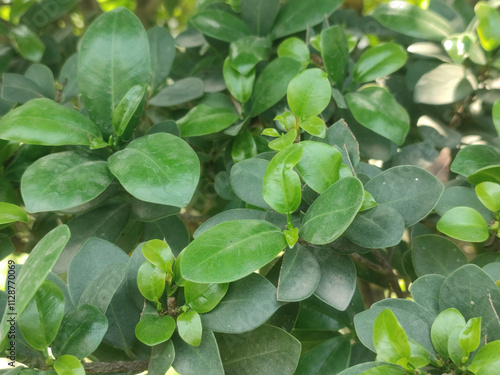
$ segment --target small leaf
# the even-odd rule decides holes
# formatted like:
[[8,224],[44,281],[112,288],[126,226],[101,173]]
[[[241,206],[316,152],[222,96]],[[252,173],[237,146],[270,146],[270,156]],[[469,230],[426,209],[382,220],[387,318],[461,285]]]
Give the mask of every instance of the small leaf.
[[364,197],[362,205],[359,211],[360,212],[362,212],[368,210],[377,206],[377,203],[373,197],[368,191],[364,191]]
[[439,313],[432,325],[430,332],[432,343],[437,352],[446,359],[449,359],[448,345],[451,334],[456,328],[464,328],[466,323],[461,313],[454,308],[449,308]]
[[189,311],[183,313],[178,316],[177,321],[177,328],[180,336],[184,341],[190,345],[194,346],[198,346],[201,344],[202,334],[202,326],[200,316],[197,312],[193,311]]
[[246,75],[253,71],[256,64],[266,59],[272,42],[267,38],[261,38],[254,36],[249,36],[237,40],[231,43],[229,50],[229,59],[231,67],[243,75]]
[[408,338],[404,330],[391,310],[385,309],[376,317],[373,329],[373,341],[377,355],[377,360],[396,364],[400,364],[400,359],[409,360],[411,356],[411,350]]
[[183,117],[177,121],[182,137],[192,137],[215,133],[224,130],[232,124],[238,119],[238,115],[231,110],[224,108],[218,108],[209,106],[205,104],[200,104],[192,109]]
[[324,138],[326,134],[326,127],[324,121],[320,118],[316,116],[312,116],[304,119],[300,121],[299,126],[304,130],[310,134],[317,137],[322,138]]
[[142,249],[142,253],[147,260],[153,265],[161,269],[166,272],[171,272],[174,260],[174,256],[169,246],[166,242],[160,240],[154,239],[143,244]]
[[175,320],[171,316],[167,315],[159,316],[151,314],[148,314],[143,316],[139,323],[135,326],[135,335],[141,342],[149,346],[155,346],[170,339],[176,327]]
[[229,91],[233,97],[241,103],[246,103],[250,99],[253,89],[255,78],[255,70],[251,70],[250,72],[245,75],[240,73],[232,67],[230,63],[229,58],[226,58],[224,62],[223,69],[223,74],[224,80]]
[[488,239],[489,235],[488,227],[483,217],[474,209],[467,207],[454,207],[446,212],[440,219],[437,224],[436,228],[443,233],[449,236],[463,241],[474,242],[482,242]]
[[20,24],[10,30],[10,34],[14,42],[14,45],[18,52],[25,58],[29,60],[34,62],[38,62],[42,59],[45,49],[45,45],[35,33],[29,28],[25,24]]
[[143,100],[147,88],[145,84],[134,86],[129,90],[117,105],[113,112],[112,119],[114,133],[118,136],[122,135],[130,124],[133,117],[140,105]]
[[496,212],[500,210],[500,184],[486,181],[487,182],[482,182],[475,187],[475,191],[478,197],[484,205],[491,211]]
[[231,155],[234,162],[237,163],[247,159],[249,159],[257,155],[257,146],[255,141],[252,135],[248,129],[244,129],[238,133],[235,138],[231,150]]
[[0,202],[0,224],[6,224],[18,221],[25,222],[25,223],[29,222],[29,218],[27,214],[23,209],[18,206],[14,204],[4,202]]
[[354,66],[353,74],[353,78],[356,82],[361,83],[372,81],[380,77],[386,76],[397,71],[406,63],[407,57],[406,52],[399,44],[393,43],[386,43],[370,48],[364,52]]
[[500,351],[500,341],[492,341],[487,344],[480,349],[475,356],[472,362],[467,369],[479,375],[484,375],[496,373],[500,370],[500,358],[498,354]]
[[481,317],[477,317],[475,318],[471,318],[466,324],[461,331],[459,337],[459,342],[460,346],[464,352],[469,353],[475,351],[478,347],[480,343],[481,337]]
[[286,111],[281,114],[275,117],[274,120],[278,122],[279,126],[281,126],[285,131],[289,131],[295,128],[297,124],[297,120],[296,116],[290,111]]
[[296,60],[301,63],[303,67],[307,67],[309,63],[310,59],[310,53],[308,48],[304,41],[296,37],[290,37],[281,42],[277,50],[278,57],[288,57]]
[[287,133],[276,139],[275,139],[268,143],[268,147],[272,149],[277,151],[281,151],[287,147],[294,143],[294,142],[297,137],[297,131],[294,128],[287,132]]
[[288,229],[284,231],[285,237],[289,248],[292,248],[297,242],[299,237],[299,233],[298,228],[294,228],[292,229]]
[[56,359],[53,366],[58,375],[85,375],[85,371],[79,359],[72,355],[63,355]]
[[456,64],[460,64],[467,58],[476,38],[469,34],[457,34],[449,37],[442,41],[443,46],[448,54]]
[[477,31],[481,45],[487,51],[493,51],[500,46],[500,13],[497,9],[486,2],[481,1],[476,4],[474,9],[477,18],[479,22],[477,26]]
[[319,115],[329,104],[331,97],[331,87],[327,77],[326,73],[319,69],[313,68],[304,71],[290,81],[287,91],[287,98],[290,109],[294,114],[303,119],[313,116]]
[[460,333],[462,329],[461,327],[457,327],[451,332],[448,344],[448,351],[450,359],[454,363],[458,366],[462,366],[467,362],[469,357],[469,353],[464,352],[461,347],[459,343],[459,339]]
[[184,284],[184,294],[186,302],[193,310],[199,313],[206,313],[214,309],[227,292],[229,285],[228,283],[220,284],[202,284],[186,281]]
[[137,281],[138,287],[142,295],[147,299],[151,301],[158,301],[162,295],[165,289],[166,276],[166,272],[159,268],[155,267],[148,262],[144,262],[140,267],[137,276]]

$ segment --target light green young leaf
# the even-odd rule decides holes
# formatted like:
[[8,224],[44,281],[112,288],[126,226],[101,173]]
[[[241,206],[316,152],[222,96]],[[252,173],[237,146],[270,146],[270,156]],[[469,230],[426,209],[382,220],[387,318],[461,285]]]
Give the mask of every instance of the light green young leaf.
[[468,367],[468,369],[477,375],[485,375],[498,373],[500,370],[500,341],[497,340],[489,343],[482,347],[477,353],[474,358],[472,362]]
[[287,91],[287,98],[289,106],[292,112],[300,118],[303,119],[313,116],[319,115],[329,104],[331,97],[331,87],[328,79],[326,73],[317,68],[313,68],[304,71],[290,81]]
[[304,130],[310,134],[317,137],[322,138],[326,137],[326,127],[324,122],[320,117],[316,116],[310,116],[300,121],[299,126]]
[[190,311],[182,313],[178,316],[177,321],[177,328],[180,336],[184,341],[190,345],[195,346],[199,346],[201,343],[202,335],[203,331],[200,316],[196,311]]
[[271,141],[268,143],[268,147],[272,149],[277,151],[281,151],[287,147],[293,144],[295,140],[297,137],[297,131],[294,129],[292,129],[280,137]]
[[18,221],[25,222],[25,223],[29,222],[29,218],[26,212],[20,207],[14,204],[4,202],[0,202],[0,224],[6,224]]
[[464,352],[469,353],[475,351],[478,347],[480,343],[481,337],[481,317],[477,317],[475,318],[471,318],[466,324],[461,331],[459,335],[459,342],[460,346]]
[[474,209],[467,207],[454,207],[446,212],[440,219],[437,224],[436,228],[443,233],[449,236],[463,241],[474,242],[482,242],[488,239],[489,233],[487,224],[482,216]]
[[166,341],[169,340],[175,330],[176,325],[174,320],[171,316],[167,315],[160,316],[152,314],[148,314],[143,316],[139,323],[135,326],[135,335],[141,342],[149,346],[154,346]]
[[500,184],[492,182],[485,181],[480,183],[481,184],[476,185],[475,190],[477,196],[483,204],[485,206],[491,211],[496,212],[500,210]]
[[174,259],[174,256],[169,246],[166,242],[157,239],[153,239],[143,244],[142,249],[142,253],[144,256],[152,265],[157,267],[168,273],[172,271],[172,267]]
[[432,325],[430,334],[433,346],[436,350],[443,358],[447,359],[449,358],[448,345],[451,333],[457,328],[464,328],[466,323],[461,313],[454,308],[450,308],[443,311],[437,316]]
[[228,283],[218,284],[210,283],[212,284],[203,284],[186,281],[184,284],[184,294],[186,302],[193,310],[199,313],[206,313],[214,309],[227,292],[229,285]]
[[304,68],[309,64],[310,58],[310,53],[308,48],[304,41],[296,37],[290,37],[281,42],[277,50],[278,57],[288,57],[294,59],[301,63]]
[[487,51],[493,51],[500,46],[500,12],[496,8],[484,1],[479,1],[476,5],[474,9],[477,18],[479,22],[477,27],[477,31],[481,45]]
[[373,329],[373,341],[377,355],[377,360],[401,365],[406,368],[411,356],[411,350],[409,341],[407,336],[394,314],[390,309],[385,309],[376,317]]
[[79,359],[72,355],[63,355],[56,359],[53,366],[58,375],[85,375],[85,371]]

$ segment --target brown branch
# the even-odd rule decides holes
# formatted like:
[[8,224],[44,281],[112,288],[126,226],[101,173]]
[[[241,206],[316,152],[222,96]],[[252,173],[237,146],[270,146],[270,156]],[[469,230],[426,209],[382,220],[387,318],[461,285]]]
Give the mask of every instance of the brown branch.
[[106,362],[100,362],[82,363],[86,373],[117,373],[138,372],[142,372],[148,369],[149,361],[139,360],[134,361],[128,361]]
[[465,111],[466,111],[472,102],[472,101],[475,96],[475,94],[471,94],[465,98],[461,105],[455,113],[448,126],[453,129],[457,128],[461,125],[461,121],[464,116]]

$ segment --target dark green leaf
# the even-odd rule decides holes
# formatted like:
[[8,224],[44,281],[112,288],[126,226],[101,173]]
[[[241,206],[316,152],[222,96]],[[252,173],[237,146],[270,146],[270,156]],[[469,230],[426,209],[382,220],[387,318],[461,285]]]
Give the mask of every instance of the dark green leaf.
[[237,163],[247,159],[249,159],[257,155],[257,147],[254,138],[248,129],[244,129],[238,133],[233,142],[231,150],[231,155],[234,162]]
[[254,158],[245,160],[234,165],[231,170],[230,177],[231,186],[234,192],[240,199],[257,207],[268,209],[270,207],[263,198],[263,181],[269,162],[268,160]]
[[492,146],[486,145],[471,145],[464,148],[459,151],[450,167],[452,172],[468,177],[470,175],[485,167],[495,164],[500,164],[500,152]]
[[440,311],[439,302],[439,295],[441,286],[445,279],[445,277],[441,275],[433,274],[427,274],[420,277],[412,283],[410,290],[414,301],[424,307],[430,312],[435,315],[438,315]]
[[20,23],[25,24],[33,30],[38,30],[55,20],[56,20],[72,9],[79,0],[42,0],[38,2],[34,2],[21,17]]
[[150,81],[151,65],[148,37],[140,21],[131,11],[120,7],[103,14],[91,24],[84,36],[80,48],[78,64],[78,84],[89,116],[99,127],[107,138],[112,133],[112,117],[115,108],[125,95],[133,86],[146,84]]
[[63,355],[56,359],[53,366],[58,375],[85,375],[85,370],[79,359],[74,356],[70,355]]
[[0,224],[6,224],[14,222],[19,221],[27,223],[29,222],[29,218],[26,212],[20,207],[14,204],[2,202],[0,202]]
[[301,119],[319,115],[329,104],[331,97],[331,87],[326,73],[321,70],[316,68],[312,68],[304,71],[292,79],[289,84],[287,90],[287,100],[291,111]]
[[321,55],[330,81],[340,90],[342,90],[343,84],[347,74],[349,66],[349,51],[345,34],[341,26],[333,26],[327,29],[326,29],[321,32]]
[[185,224],[178,216],[170,216],[144,225],[144,231],[143,240],[157,239],[166,240],[175,256],[176,256],[189,244],[190,236]]
[[151,351],[151,355],[148,367],[148,375],[165,375],[165,369],[170,368],[174,360],[175,354],[175,349],[173,344],[171,340],[164,343],[153,346]]
[[55,85],[54,76],[50,68],[45,65],[39,64],[32,64],[25,73],[25,77],[29,79],[38,85],[42,90],[43,96],[51,99],[55,99]]
[[472,174],[467,177],[467,182],[473,185],[479,184],[483,182],[489,182],[500,183],[500,165],[494,165],[487,167],[483,168]]
[[21,191],[26,208],[30,212],[57,211],[75,207],[91,201],[105,191],[114,178],[108,168],[106,161],[74,150],[60,153],[51,154],[39,159],[29,167],[23,175],[21,181]]
[[149,346],[154,346],[162,343],[170,339],[175,329],[176,325],[175,321],[170,315],[156,316],[158,315],[146,314],[142,318],[135,328],[135,335],[140,341]]
[[465,320],[460,312],[452,307],[441,312],[436,318],[431,328],[430,334],[433,345],[437,352],[446,359],[449,359],[448,346],[451,333],[457,328],[463,328],[466,324]]
[[214,10],[207,10],[205,11],[199,12],[190,18],[190,23],[197,29],[207,36],[227,42],[233,42],[243,37],[250,35],[251,33],[245,23],[235,16],[227,12]]
[[29,28],[26,25],[20,24],[10,30],[11,36],[14,42],[14,46],[19,53],[25,58],[29,60],[34,62],[38,62],[41,60],[45,50],[45,45],[35,33]]
[[492,111],[493,122],[497,133],[500,138],[500,98],[496,100],[493,106]]
[[220,108],[209,106],[201,103],[200,105],[196,106],[183,117],[177,121],[182,137],[189,137],[198,136],[215,133],[225,129],[235,122],[238,118],[238,115],[234,113],[234,111],[224,108]]
[[351,165],[356,168],[360,160],[358,143],[355,137],[344,120],[340,120],[328,127],[325,138],[318,141],[334,146],[337,146],[341,152],[343,157],[343,164],[347,165]]
[[264,325],[255,330],[246,334],[236,335],[223,335],[218,338],[219,350],[220,348],[222,361],[226,375],[252,375],[258,373],[264,375],[273,375],[277,374],[288,375],[292,375],[297,365],[300,353],[300,342],[288,333],[276,327]]
[[199,98],[204,95],[204,84],[202,80],[198,78],[191,77],[189,78],[181,79],[163,89],[148,102],[153,106],[166,107],[182,104]]
[[222,283],[237,280],[251,273],[271,261],[286,245],[285,236],[277,227],[270,223],[258,220],[242,220],[222,223],[208,230],[194,240],[185,250],[181,266],[182,275],[187,280],[202,283]]
[[324,244],[332,242],[344,232],[354,219],[363,201],[363,188],[361,183],[356,177],[347,177],[338,181],[332,185],[318,197],[310,207],[303,218],[300,233],[301,237],[307,241],[316,244]]
[[62,67],[57,80],[60,84],[64,85],[61,96],[61,103],[64,103],[78,95],[79,91],[77,80],[77,73],[78,57],[77,52],[70,57],[66,61]]
[[4,73],[2,76],[2,80],[0,98],[12,104],[7,107],[4,114],[11,110],[15,103],[25,103],[33,99],[39,98],[43,98],[43,89],[37,84],[30,79],[22,75],[14,73]]
[[148,202],[183,207],[189,203],[199,180],[200,169],[198,157],[185,141],[170,134],[164,133],[158,133],[141,137],[133,141],[124,149],[112,155],[108,160],[110,170],[128,191],[137,198]]
[[227,292],[229,284],[200,284],[187,281],[184,284],[184,294],[186,302],[193,310],[199,313],[206,313],[214,309]]
[[157,26],[154,26],[147,31],[149,43],[151,63],[151,83],[155,89],[162,85],[166,80],[171,70],[174,60],[176,52],[175,43],[173,38],[169,31],[165,28]]
[[[194,239],[209,229],[221,223],[229,221],[238,220],[248,220],[252,219],[259,220],[265,220],[265,212],[263,211],[252,209],[233,209],[224,211],[212,217],[199,226],[193,235]],[[260,159],[253,159],[256,160],[262,160]]]
[[474,242],[482,242],[487,240],[489,236],[489,232],[487,224],[481,215],[473,209],[468,207],[454,207],[446,212],[437,223],[436,228],[440,231],[449,236],[463,241]]
[[278,13],[280,6],[280,0],[240,0],[241,8],[241,16],[253,33],[262,36],[266,35],[270,30]]
[[164,218],[170,216],[178,214],[181,208],[165,205],[151,203],[136,199],[132,197],[130,201],[134,215],[141,221],[146,222],[153,222]]
[[396,365],[386,364],[383,362],[366,362],[349,368],[342,372],[338,375],[404,375],[408,373],[401,367]]
[[348,367],[351,353],[351,344],[345,337],[335,337],[325,341],[319,345],[303,354],[300,358],[298,366],[294,374],[299,375],[314,375],[337,374]]
[[363,83],[376,80],[376,79],[393,73],[400,69],[406,62],[407,57],[406,52],[399,44],[393,43],[386,43],[370,48],[364,52],[354,66],[353,75],[354,80],[359,83]]

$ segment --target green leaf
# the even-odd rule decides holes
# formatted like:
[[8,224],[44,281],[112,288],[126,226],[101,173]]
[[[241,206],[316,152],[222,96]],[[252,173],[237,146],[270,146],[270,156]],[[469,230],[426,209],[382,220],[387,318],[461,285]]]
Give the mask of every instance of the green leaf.
[[486,375],[491,373],[495,373],[500,371],[500,357],[498,354],[500,351],[500,341],[494,341],[488,343],[479,350],[475,356],[472,362],[468,367],[468,370],[473,372],[478,375]]
[[493,213],[485,207],[478,198],[474,190],[470,188],[459,186],[454,186],[445,190],[434,210],[441,216],[443,216],[445,212],[454,207],[463,206],[472,208],[479,212],[487,223],[493,219]]
[[373,177],[365,186],[366,191],[370,192],[379,206],[386,204],[396,209],[404,219],[406,227],[416,224],[430,213],[438,201],[443,191],[443,186],[441,182],[430,173],[416,166],[398,166],[389,169]]
[[413,266],[418,276],[429,274],[436,274],[448,276],[457,268],[468,263],[465,255],[455,243],[445,237],[431,234],[425,234],[417,237],[412,240],[412,246],[411,253]]
[[376,80],[378,78],[389,75],[397,71],[406,63],[407,57],[406,52],[399,44],[393,43],[385,43],[368,49],[364,52],[354,66],[353,75],[354,80],[359,83],[363,83]]
[[234,15],[228,12],[213,10],[208,10],[206,11],[198,12],[190,18],[190,22],[194,27],[207,36],[227,42],[233,42],[239,39],[251,35],[250,31],[244,22]]
[[367,211],[359,213],[345,232],[345,236],[355,244],[367,248],[385,248],[394,246],[400,243],[405,229],[405,225],[403,217],[393,207],[386,205],[381,205]]
[[384,26],[390,29],[411,37],[439,41],[451,34],[453,30],[451,25],[446,19],[431,11],[423,9],[419,7],[403,1],[394,1],[387,4],[380,4],[371,15]]
[[349,68],[349,51],[346,36],[342,27],[336,25],[322,31],[321,34],[321,55],[330,81],[341,91]]
[[335,10],[339,8],[342,2],[338,0],[290,0],[281,9],[275,22],[271,32],[271,38],[276,39],[302,31],[321,23],[325,18],[332,14]]
[[251,70],[248,74],[244,75],[240,73],[232,67],[229,58],[226,58],[223,65],[223,74],[224,80],[229,91],[233,97],[241,103],[245,103],[249,100],[252,93],[255,79],[255,70]]
[[148,314],[143,316],[139,323],[135,326],[135,335],[141,342],[149,346],[154,346],[162,343],[170,339],[175,330],[176,324],[174,319],[168,315],[157,316],[157,315]]
[[463,351],[459,344],[459,336],[462,329],[461,327],[457,327],[451,332],[450,337],[448,343],[448,351],[451,361],[458,366],[463,366],[468,360],[468,353]]
[[131,88],[137,85],[143,85],[149,83],[151,71],[151,64],[148,37],[138,18],[130,11],[121,7],[100,15],[86,31],[81,44],[78,57],[78,85],[82,94],[83,101],[90,118],[98,125],[106,138],[113,133],[112,118],[116,107]]
[[42,90],[44,96],[51,99],[55,99],[55,87],[54,76],[51,69],[48,66],[40,64],[33,64],[25,71],[25,77],[31,80],[39,86]]
[[[51,269],[54,265],[69,239],[70,233],[67,225],[61,225],[52,230],[42,238],[31,252],[28,258],[25,262],[19,274],[16,278],[16,296],[15,313],[19,316],[24,311],[30,300],[34,297],[36,292],[45,280]],[[9,320],[10,316],[4,313],[0,326],[0,343],[6,336],[10,327]]]
[[500,184],[492,182],[484,181],[486,182],[482,182],[475,187],[475,191],[478,197],[484,205],[491,211],[495,212],[500,210]]
[[108,321],[105,316],[96,306],[88,305],[81,305],[67,313],[64,317],[57,335],[51,347],[55,356],[58,357],[65,354],[73,355],[79,359],[83,359],[95,351],[101,342],[108,328]]
[[274,210],[283,214],[293,213],[299,206],[301,199],[301,185],[299,175],[292,169],[301,159],[303,147],[299,144],[292,144],[275,155],[267,167],[263,182],[263,195],[264,199]]
[[122,136],[128,127],[134,127],[137,121],[133,121],[133,117],[137,112],[140,107],[146,93],[147,87],[146,85],[135,85],[125,95],[117,105],[113,112],[112,119],[114,133],[118,136]]
[[283,330],[274,326],[264,325],[251,332],[240,335],[222,335],[218,340],[219,347],[224,368],[226,375],[251,375],[255,374],[270,375],[276,374],[289,375],[293,374],[297,366],[301,347],[300,342],[291,335]]
[[331,87],[326,73],[321,70],[316,68],[312,68],[304,71],[290,81],[287,91],[287,98],[289,106],[292,112],[300,118],[304,119],[313,116],[319,115],[329,104],[331,97]]
[[401,106],[387,90],[378,86],[368,86],[355,93],[350,93],[346,94],[345,98],[353,115],[358,122],[369,129],[399,145],[403,143],[410,127],[410,122],[408,114],[405,109]]
[[474,242],[482,242],[487,240],[489,236],[488,226],[483,217],[474,209],[467,207],[454,207],[445,213],[438,222],[436,228],[443,233],[449,236],[463,241]]
[[299,126],[304,130],[310,134],[317,137],[322,138],[324,138],[326,134],[326,129],[324,121],[319,117],[317,116],[310,116],[300,121]]
[[238,118],[238,115],[231,110],[224,108],[218,108],[209,106],[204,104],[200,104],[192,109],[183,117],[177,121],[182,137],[189,137],[198,136],[215,133],[225,129],[235,122]]
[[344,232],[354,219],[362,203],[364,194],[361,182],[356,177],[347,177],[338,181],[332,185],[319,196],[309,208],[302,220],[302,225],[300,229],[300,234],[303,239],[314,244],[326,244],[331,242],[337,238]]
[[297,124],[297,119],[295,115],[291,112],[287,110],[286,111],[279,115],[274,118],[274,120],[278,122],[278,123],[284,130],[289,132],[295,129]]
[[29,222],[29,218],[26,212],[20,207],[14,204],[2,202],[0,202],[0,224],[6,224],[14,222],[19,221],[27,223]]
[[476,29],[482,47],[487,51],[492,51],[500,46],[500,14],[496,8],[488,3],[480,0],[476,5],[474,9],[477,19],[479,22]]
[[461,65],[446,64],[444,63],[422,75],[416,84],[414,90],[414,102],[419,103],[438,105],[450,104],[464,99],[473,92],[475,83],[475,78],[471,78],[471,74]]
[[179,138],[167,133],[157,133],[140,137],[128,144],[126,148],[113,154],[108,160],[110,170],[118,179],[127,191],[137,198],[148,202],[181,207],[186,206],[191,199],[199,180],[200,168],[198,157],[186,142]]
[[339,337],[335,337],[325,341],[312,349],[304,353],[300,358],[298,366],[294,374],[297,375],[310,375],[333,374],[337,374],[348,367],[351,354],[351,343],[345,338],[341,336]]
[[443,311],[437,316],[432,325],[430,332],[432,343],[437,352],[446,359],[449,359],[448,345],[451,334],[457,328],[464,328],[466,323],[461,313],[454,308],[450,308]]
[[258,220],[264,220],[265,216],[265,212],[260,210],[252,209],[231,209],[222,212],[210,218],[198,227],[198,228],[193,235],[194,238],[196,238],[204,232],[213,227],[221,223],[229,221],[253,219]]
[[38,350],[43,350],[51,344],[57,333],[64,315],[65,303],[64,296],[58,286],[46,279],[36,292],[33,298],[28,304],[23,312],[19,317],[17,322],[22,333],[29,345]]
[[14,107],[14,103],[25,103],[31,100],[43,97],[43,89],[37,84],[30,79],[22,75],[14,73],[3,73],[2,78],[0,97],[5,101],[12,102],[6,108],[2,110],[2,114],[5,114]]
[[151,78],[150,82],[155,89],[162,85],[166,80],[171,70],[174,60],[176,52],[175,42],[174,39],[170,33],[165,27],[154,26],[147,30],[147,34],[149,43],[151,63]]
[[377,206],[377,204],[374,198],[373,197],[369,192],[365,191],[364,192],[364,197],[362,205],[359,211],[360,212],[362,212],[368,210]]
[[326,143],[332,146],[336,146],[341,151],[343,158],[343,163],[346,165],[351,165],[356,168],[360,160],[358,143],[355,137],[344,120],[339,120],[329,127],[326,132],[326,137],[318,141]]
[[472,34],[467,34],[456,34],[449,37],[442,41],[442,44],[446,51],[453,61],[453,62],[457,64],[461,64],[468,56],[476,39]]
[[174,260],[174,256],[169,246],[166,242],[160,240],[154,239],[143,244],[142,249],[142,253],[147,260],[153,265],[161,269],[166,272],[171,272]]
[[227,292],[229,285],[228,283],[220,284],[202,284],[186,281],[184,285],[184,294],[186,302],[193,310],[199,313],[206,313],[214,309]]
[[280,252],[285,248],[287,244],[283,233],[275,225],[259,220],[242,220],[222,223],[208,230],[196,238],[184,251],[181,267],[181,273],[186,280],[202,283],[223,283],[237,280],[249,274],[268,263]]
[[500,98],[496,100],[493,105],[492,112],[493,122],[498,135],[500,138]]
[[79,359],[74,356],[70,355],[63,355],[58,358],[54,362],[53,366],[58,375],[85,375],[85,371]]
[[256,273],[252,273],[246,277],[231,284],[225,296],[213,310],[201,316],[204,327],[217,332],[230,333],[241,333],[253,330],[266,322],[278,309],[282,304],[276,300],[277,291],[273,284],[262,276]]
[[476,317],[470,319],[462,329],[459,336],[459,342],[460,346],[464,352],[469,353],[475,351],[478,347],[480,343],[481,337],[481,317]]
[[66,151],[66,152],[51,154],[39,159],[28,167],[21,180],[21,192],[28,212],[58,211],[79,206],[92,200],[105,191],[114,178],[108,168],[107,162],[99,158],[76,151]]
[[183,313],[178,316],[177,321],[177,328],[180,336],[184,341],[190,345],[194,346],[198,346],[201,344],[202,334],[202,325],[201,321],[200,316],[197,312],[193,311],[189,311]]
[[261,38],[254,36],[247,36],[231,43],[228,56],[232,68],[239,72],[241,74],[245,75],[249,74],[260,61],[266,60],[269,50],[271,47],[271,41],[267,38]]
[[148,375],[164,375],[166,368],[170,368],[174,360],[175,354],[175,349],[172,340],[156,345],[152,347],[151,352],[151,356],[149,361],[148,370]]
[[35,62],[39,62],[42,58],[45,51],[45,45],[37,35],[29,28],[26,25],[20,24],[10,30],[10,35],[14,43],[14,46],[21,56],[31,61]]
[[148,262],[144,262],[141,266],[138,271],[137,277],[137,281],[138,287],[142,295],[147,299],[151,301],[158,301],[162,295],[165,289],[166,275],[165,271],[152,265]]
[[389,364],[384,364],[384,362],[366,362],[349,368],[342,372],[338,375],[405,375],[408,373],[400,366]]
[[452,172],[468,177],[481,169],[494,164],[500,164],[500,152],[494,147],[487,145],[470,145],[460,150],[453,161],[450,167]]
[[171,216],[178,214],[180,212],[180,208],[171,206],[145,202],[146,201],[139,200],[132,197],[130,201],[134,215],[141,221],[146,222],[152,222]]
[[164,88],[155,96],[149,101],[149,104],[160,107],[168,107],[186,103],[199,98],[203,96],[204,92],[204,83],[200,78],[190,77],[189,78],[181,79],[170,85]]
[[30,144],[50,146],[75,145],[83,145],[90,146],[92,141],[102,139],[101,133],[94,123],[77,111],[63,106],[49,99],[41,98],[30,101],[24,105],[10,112],[0,120],[0,138]]
[[414,301],[420,305],[424,307],[434,315],[438,315],[440,311],[439,304],[439,294],[441,286],[445,279],[445,277],[441,275],[433,274],[426,274],[426,275],[418,277],[412,284],[410,288],[411,293]]
[[500,165],[493,165],[488,167],[483,168],[472,174],[467,177],[467,181],[472,185],[476,185],[485,182],[489,182],[500,183]]
[[268,147],[273,150],[280,151],[284,149],[294,143],[294,142],[297,137],[297,131],[294,129],[289,130],[287,133],[276,139],[275,139],[268,143]]
[[230,181],[231,186],[235,194],[244,201],[254,206],[266,209],[270,208],[263,197],[263,181],[269,161],[262,159],[253,158],[242,161],[236,164],[231,168]]
[[305,42],[300,39],[296,37],[290,37],[281,42],[278,47],[277,51],[278,57],[288,57],[296,60],[301,63],[304,68],[309,64],[310,58],[310,52],[308,47]]
[[298,244],[292,248],[285,251],[281,268],[280,273],[277,292],[278,301],[291,302],[301,301],[311,296],[317,288],[319,284],[321,276],[321,271],[320,266],[316,259],[306,247]]
[[267,35],[271,28],[280,8],[280,0],[240,0],[241,10],[241,16],[252,32],[261,36]]
[[353,262],[348,256],[339,254],[332,251],[325,251],[325,249],[314,249],[314,254],[321,268],[321,276],[319,284],[314,293],[319,299],[336,309],[340,311],[344,311],[348,308],[356,289],[356,269]]
[[271,107],[281,100],[287,92],[289,82],[301,71],[301,64],[293,59],[284,57],[275,59],[267,65],[257,78],[255,83],[253,92],[248,104],[248,117],[255,117]]
[[[377,355],[377,360],[396,364],[400,364],[404,367],[406,367],[406,362],[411,358],[411,350],[408,338],[404,330],[393,313],[390,309],[385,309],[379,314],[375,320],[373,330],[373,340]],[[399,361],[403,359],[407,361]]]
[[257,155],[257,147],[254,138],[248,129],[242,129],[236,136],[233,142],[231,150],[231,155],[234,162],[237,163],[244,160],[249,159]]

